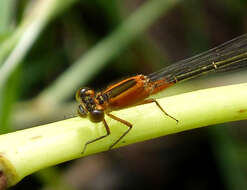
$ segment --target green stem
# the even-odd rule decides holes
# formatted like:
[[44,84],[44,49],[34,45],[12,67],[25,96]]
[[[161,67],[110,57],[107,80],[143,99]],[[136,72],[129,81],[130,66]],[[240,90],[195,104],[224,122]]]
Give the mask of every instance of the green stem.
[[[3,43],[0,47],[0,89],[18,65],[19,65],[38,37],[39,35],[45,27],[54,16],[56,14],[71,5],[76,0],[66,0],[62,2],[58,0],[46,0],[42,1],[37,1],[32,7],[31,11],[27,12],[27,13],[22,22],[10,38]],[[2,66],[1,64],[7,55],[11,51],[10,55],[6,59]]]
[[[106,133],[102,123],[94,124],[87,119],[74,118],[11,133],[0,136],[0,167],[4,174],[8,179],[8,186],[14,185],[24,177],[38,170],[70,160],[99,152],[106,151],[112,143],[121,136],[127,127],[120,123],[107,117],[106,120],[110,127],[111,131],[111,135],[97,142],[90,144],[87,148],[85,153],[81,154],[86,142],[103,135]],[[130,144],[170,134],[205,126],[233,121],[247,119],[247,82],[243,84],[214,88],[187,93],[158,100],[161,106],[171,115],[180,121],[177,123],[172,119],[166,116],[152,103],[112,112],[115,115],[133,124],[133,128],[116,147],[124,146]]]
[[13,17],[14,7],[13,5],[16,3],[15,0],[4,0],[0,1],[0,19],[1,17],[0,22],[0,35],[5,32],[9,31],[11,27],[11,22],[13,21]]

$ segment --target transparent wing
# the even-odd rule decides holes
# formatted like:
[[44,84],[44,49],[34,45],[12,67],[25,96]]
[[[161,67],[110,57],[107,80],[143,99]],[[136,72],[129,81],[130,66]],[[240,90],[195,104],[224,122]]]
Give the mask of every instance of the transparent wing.
[[242,68],[247,66],[247,34],[243,34],[245,35],[240,36],[222,44],[205,52],[199,54],[187,59],[180,61],[165,68],[161,70],[148,75],[151,81],[161,80],[165,80],[168,82],[176,82],[196,77],[196,76],[212,71],[218,72],[232,70]]

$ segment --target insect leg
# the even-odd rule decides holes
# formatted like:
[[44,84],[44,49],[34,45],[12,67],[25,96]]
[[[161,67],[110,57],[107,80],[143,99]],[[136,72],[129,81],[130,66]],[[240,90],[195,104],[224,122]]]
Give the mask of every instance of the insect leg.
[[82,152],[83,155],[88,145],[99,140],[104,138],[111,134],[109,127],[104,118],[103,123],[106,130],[107,134],[97,138],[89,141],[85,143],[84,148]]
[[167,113],[160,105],[155,99],[151,98],[147,99],[140,103],[140,104],[155,103],[163,113],[174,120],[178,123],[179,121],[175,118]]
[[113,143],[109,148],[109,150],[113,148],[123,137],[127,135],[132,128],[132,124],[127,121],[124,120],[113,115],[109,113],[106,114],[113,119],[118,121],[122,123],[128,127],[128,130],[127,130]]

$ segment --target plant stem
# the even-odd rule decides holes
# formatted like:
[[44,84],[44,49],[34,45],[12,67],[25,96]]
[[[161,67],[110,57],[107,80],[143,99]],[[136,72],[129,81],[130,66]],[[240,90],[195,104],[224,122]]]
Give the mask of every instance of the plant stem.
[[[11,133],[0,136],[0,168],[4,173],[8,180],[8,185],[14,185],[24,177],[38,170],[70,160],[99,152],[108,150],[109,146],[119,138],[127,128],[119,122],[106,117],[106,120],[110,127],[111,131],[111,135],[97,142],[90,144],[87,148],[85,153],[81,154],[86,142],[103,135],[106,133],[102,123],[94,124],[87,119],[74,118]],[[180,121],[177,123],[172,119],[164,115],[157,107],[154,103],[133,107],[112,112],[112,114],[117,116],[133,124],[133,128],[122,141],[117,144],[114,148],[174,133],[210,125],[245,119],[247,118],[247,82],[243,84],[214,88],[187,93],[158,100],[161,106],[171,115]]]
[[[32,2],[33,4],[31,11],[27,12],[27,13],[22,22],[15,31],[10,38],[3,43],[0,47],[0,89],[6,82],[9,77],[15,69],[21,62],[36,40],[45,27],[54,16],[69,6],[77,0],[66,0],[62,2],[58,0],[46,0],[42,1]],[[11,53],[6,59],[2,65],[2,63],[5,58],[10,51]]]

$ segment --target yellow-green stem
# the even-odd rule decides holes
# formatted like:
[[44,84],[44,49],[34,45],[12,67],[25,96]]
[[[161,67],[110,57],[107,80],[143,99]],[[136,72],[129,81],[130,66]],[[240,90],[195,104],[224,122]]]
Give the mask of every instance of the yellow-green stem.
[[[120,123],[107,117],[106,118],[111,130],[111,135],[103,139],[88,146],[85,153],[81,154],[85,143],[106,133],[102,123],[95,124],[86,119],[77,117],[41,126],[23,130],[3,135],[0,136],[0,168],[8,178],[8,185],[14,185],[24,177],[34,172],[49,166],[55,165],[66,161],[107,150],[110,145],[123,134],[127,127]],[[177,123],[172,119],[164,115],[157,107],[154,103],[129,108],[111,113],[117,116],[132,123],[134,127],[130,132],[116,147],[124,146],[130,144],[166,135],[196,128],[226,122],[247,119],[247,83],[242,84],[208,89],[187,93],[158,100],[161,106],[171,115],[180,121]]]

